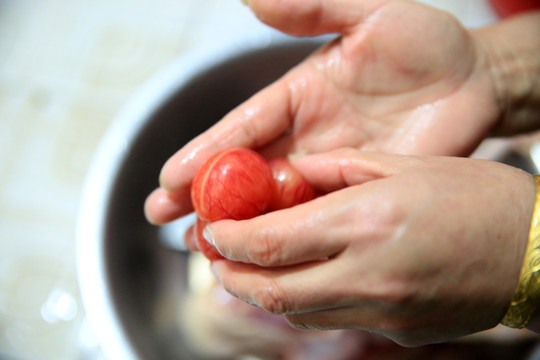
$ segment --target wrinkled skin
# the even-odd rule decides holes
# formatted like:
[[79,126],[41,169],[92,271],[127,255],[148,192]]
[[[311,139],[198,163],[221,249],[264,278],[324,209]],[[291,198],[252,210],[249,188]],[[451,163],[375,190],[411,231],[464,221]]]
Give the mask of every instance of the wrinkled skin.
[[318,1],[309,0],[279,1],[251,0],[248,5],[261,20],[276,28],[295,35],[311,35],[338,31],[342,36],[322,48],[277,81],[233,110],[214,126],[179,150],[163,167],[160,178],[161,187],[148,197],[145,209],[148,219],[154,223],[164,223],[192,211],[188,189],[195,172],[211,155],[222,149],[239,146],[258,149],[269,158],[294,153],[315,153],[343,147],[409,154],[467,155],[496,124],[499,112],[492,77],[485,65],[484,47],[478,39],[449,14],[415,2],[374,0]]
[[209,229],[219,252],[228,259],[213,263],[213,271],[225,288],[236,296],[269,312],[284,314],[293,326],[308,329],[354,328],[371,330],[406,346],[440,342],[494,327],[502,318],[516,287],[525,250],[534,201],[535,187],[530,174],[496,162],[458,158],[410,157],[360,152],[351,148],[297,159],[294,164],[310,183],[331,193],[289,210],[270,213],[245,221],[226,220],[210,224]]

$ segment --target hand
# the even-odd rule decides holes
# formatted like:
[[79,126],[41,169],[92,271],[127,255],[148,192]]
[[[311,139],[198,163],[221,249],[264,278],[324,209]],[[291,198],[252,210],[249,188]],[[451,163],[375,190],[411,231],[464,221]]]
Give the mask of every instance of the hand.
[[222,220],[208,226],[217,250],[228,259],[214,262],[213,271],[226,289],[233,294],[272,313],[282,313],[294,327],[312,329],[359,328],[381,334],[403,345],[417,345],[448,340],[493,327],[502,319],[517,286],[535,200],[535,185],[531,176],[517,169],[491,161],[444,157],[412,157],[361,152],[350,148],[298,158],[294,164],[314,186],[331,192],[326,195],[296,207],[267,214],[245,221]]
[[399,153],[466,155],[478,144],[494,124],[499,114],[490,73],[482,67],[482,47],[478,46],[474,36],[462,27],[458,21],[445,12],[411,1],[355,0],[322,2],[310,0],[276,1],[251,0],[249,4],[255,14],[270,25],[294,35],[309,35],[337,32],[343,35],[322,48],[277,81],[232,111],[214,126],[181,149],[165,164],[160,179],[162,188],[152,193],[146,204],[146,215],[153,223],[164,223],[192,211],[189,195],[190,182],[196,171],[209,156],[221,149],[236,146],[255,148],[268,156],[296,153],[315,153],[343,147]]

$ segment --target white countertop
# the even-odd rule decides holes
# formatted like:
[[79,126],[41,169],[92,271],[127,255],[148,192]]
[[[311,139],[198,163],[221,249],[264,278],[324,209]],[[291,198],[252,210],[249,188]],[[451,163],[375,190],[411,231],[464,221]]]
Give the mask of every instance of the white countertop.
[[[180,56],[201,47],[206,47],[240,37],[254,42],[270,30],[258,22],[239,0],[158,0],[154,1],[90,0],[44,0],[40,1],[18,0],[0,2],[0,358],[35,359],[98,359],[103,357],[87,325],[78,290],[75,257],[75,230],[80,194],[86,172],[98,143],[118,111],[131,95],[158,70]],[[432,1],[453,12],[467,25],[478,26],[496,19],[483,0]]]

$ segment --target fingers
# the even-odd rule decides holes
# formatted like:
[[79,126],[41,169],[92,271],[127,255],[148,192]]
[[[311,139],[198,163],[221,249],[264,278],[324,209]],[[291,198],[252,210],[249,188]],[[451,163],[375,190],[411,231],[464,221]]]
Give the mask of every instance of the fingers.
[[291,159],[293,164],[313,187],[328,192],[334,191],[346,187],[361,184],[369,181],[394,175],[407,169],[425,164],[428,160],[427,156],[422,158],[417,157],[378,153],[366,152],[348,148],[344,148],[324,153],[316,154]]
[[[225,257],[231,260],[247,263],[251,263],[266,267],[283,266],[335,256],[347,246],[347,232],[350,226],[344,213],[347,209],[340,203],[346,199],[347,194],[332,194],[332,197],[322,197],[286,210],[272,212],[252,219],[242,221],[224,220],[209,224],[205,230],[204,235],[218,250]],[[335,203],[339,204],[336,209]]]
[[199,244],[195,227],[195,225],[191,225],[186,231],[184,235],[184,244],[189,250],[194,251],[200,251]]
[[[290,94],[286,79],[282,79],[259,92],[237,108],[233,110],[207,131],[195,138],[176,153],[168,160],[162,169],[160,176],[160,182],[162,187],[170,192],[185,191],[189,186],[193,177],[202,164],[214,153],[223,149],[238,146],[250,148],[258,148],[273,140],[286,131],[290,124],[291,119],[290,102]],[[211,106],[211,98],[208,105]]]
[[168,192],[161,188],[157,188],[148,196],[145,202],[144,209],[145,215],[148,221],[153,224],[163,224],[171,221],[192,211],[192,208],[189,189],[177,192]]
[[[369,330],[386,336],[403,345],[421,345],[414,342],[415,335],[417,340],[425,341],[425,334],[416,337],[418,330],[425,330],[425,324],[440,324],[445,319],[434,319],[430,311],[419,311],[416,307],[404,309],[403,305],[412,299],[411,294],[415,292],[408,289],[401,292],[406,296],[393,296],[395,284],[387,284],[384,280],[371,278],[369,271],[381,259],[350,259],[343,264],[340,259],[337,258],[293,266],[270,269],[259,267],[255,265],[221,260],[214,261],[210,267],[218,280],[227,291],[242,300],[273,314],[284,314],[288,322],[295,328],[308,330],[357,329]],[[364,260],[372,263],[354,271],[352,264]],[[355,279],[348,282],[343,279]]]
[[336,32],[343,32],[356,25],[374,13],[388,1],[381,0],[366,0],[362,1],[354,0],[330,0],[324,1],[302,0],[281,0],[277,1],[257,0],[249,0],[249,5],[252,10],[259,19],[269,25],[287,33],[294,35],[315,35]]
[[[346,148],[325,153],[309,155],[292,159],[293,164],[314,187],[325,192],[329,192],[375,179],[389,176],[405,170],[425,163],[430,158],[363,152],[353,149]],[[147,199],[145,205],[145,214],[150,222],[156,224],[162,224],[175,219],[192,211],[189,186],[192,176],[190,177],[191,170],[182,170],[193,168],[193,174],[207,157],[206,153],[213,154],[212,148],[221,146],[216,144],[211,145],[213,136],[221,136],[211,134],[220,132],[219,128],[211,133],[205,133],[174,155],[167,163],[162,172],[162,180],[172,189],[177,191],[168,191],[162,188],[156,189]],[[242,131],[226,138],[232,142],[231,146],[243,141],[245,145],[249,145],[249,137]],[[223,127],[234,126],[234,120],[228,117],[223,120],[232,124],[230,125],[224,124]],[[197,148],[201,149],[205,147],[203,153],[198,153]],[[252,119],[253,123],[259,121]],[[224,143],[220,139],[219,144]]]
[[227,115],[210,129],[197,137],[187,144],[170,158],[163,167],[160,176],[161,187],[150,194],[145,203],[145,215],[152,224],[164,224],[192,211],[190,195],[190,184],[196,172],[200,167],[211,155],[220,150],[236,146],[241,146],[251,148],[257,148],[276,138],[289,127],[290,111],[289,91],[285,80],[272,85],[257,94]]
[[[346,297],[337,295],[344,293],[340,289],[343,285],[342,280],[334,278],[340,265],[331,260],[325,260],[289,267],[284,267],[270,270],[250,264],[246,264],[224,260],[217,260],[212,263],[212,270],[227,291],[246,302],[259,307],[270,313],[279,314],[315,311],[327,307],[329,303],[333,306],[346,306]],[[324,289],[323,293],[319,289]]]
[[390,203],[388,199],[392,189],[386,189],[383,193],[374,181],[369,185],[366,181],[384,178],[424,163],[422,158],[361,152],[353,149],[342,149],[326,153],[310,155],[294,160],[294,164],[312,185],[332,192],[324,196],[288,209],[272,212],[245,221],[221,220],[208,225],[204,233],[207,240],[215,246],[222,255],[230,260],[256,264],[260,266],[269,267],[285,266],[334,256],[347,248],[355,235],[362,236],[372,227],[370,220],[374,215],[375,206],[381,202]]

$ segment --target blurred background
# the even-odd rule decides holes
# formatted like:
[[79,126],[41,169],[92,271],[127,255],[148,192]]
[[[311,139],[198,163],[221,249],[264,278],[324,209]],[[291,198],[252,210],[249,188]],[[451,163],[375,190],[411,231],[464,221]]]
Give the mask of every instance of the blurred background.
[[[0,0],[0,359],[104,359],[97,341],[87,323],[79,294],[75,253],[76,249],[75,234],[80,195],[86,172],[101,138],[127,99],[161,68],[190,52],[229,41],[261,41],[271,30],[259,23],[239,0],[40,0]],[[480,26],[497,18],[484,0],[426,1],[454,12],[467,26]]]

